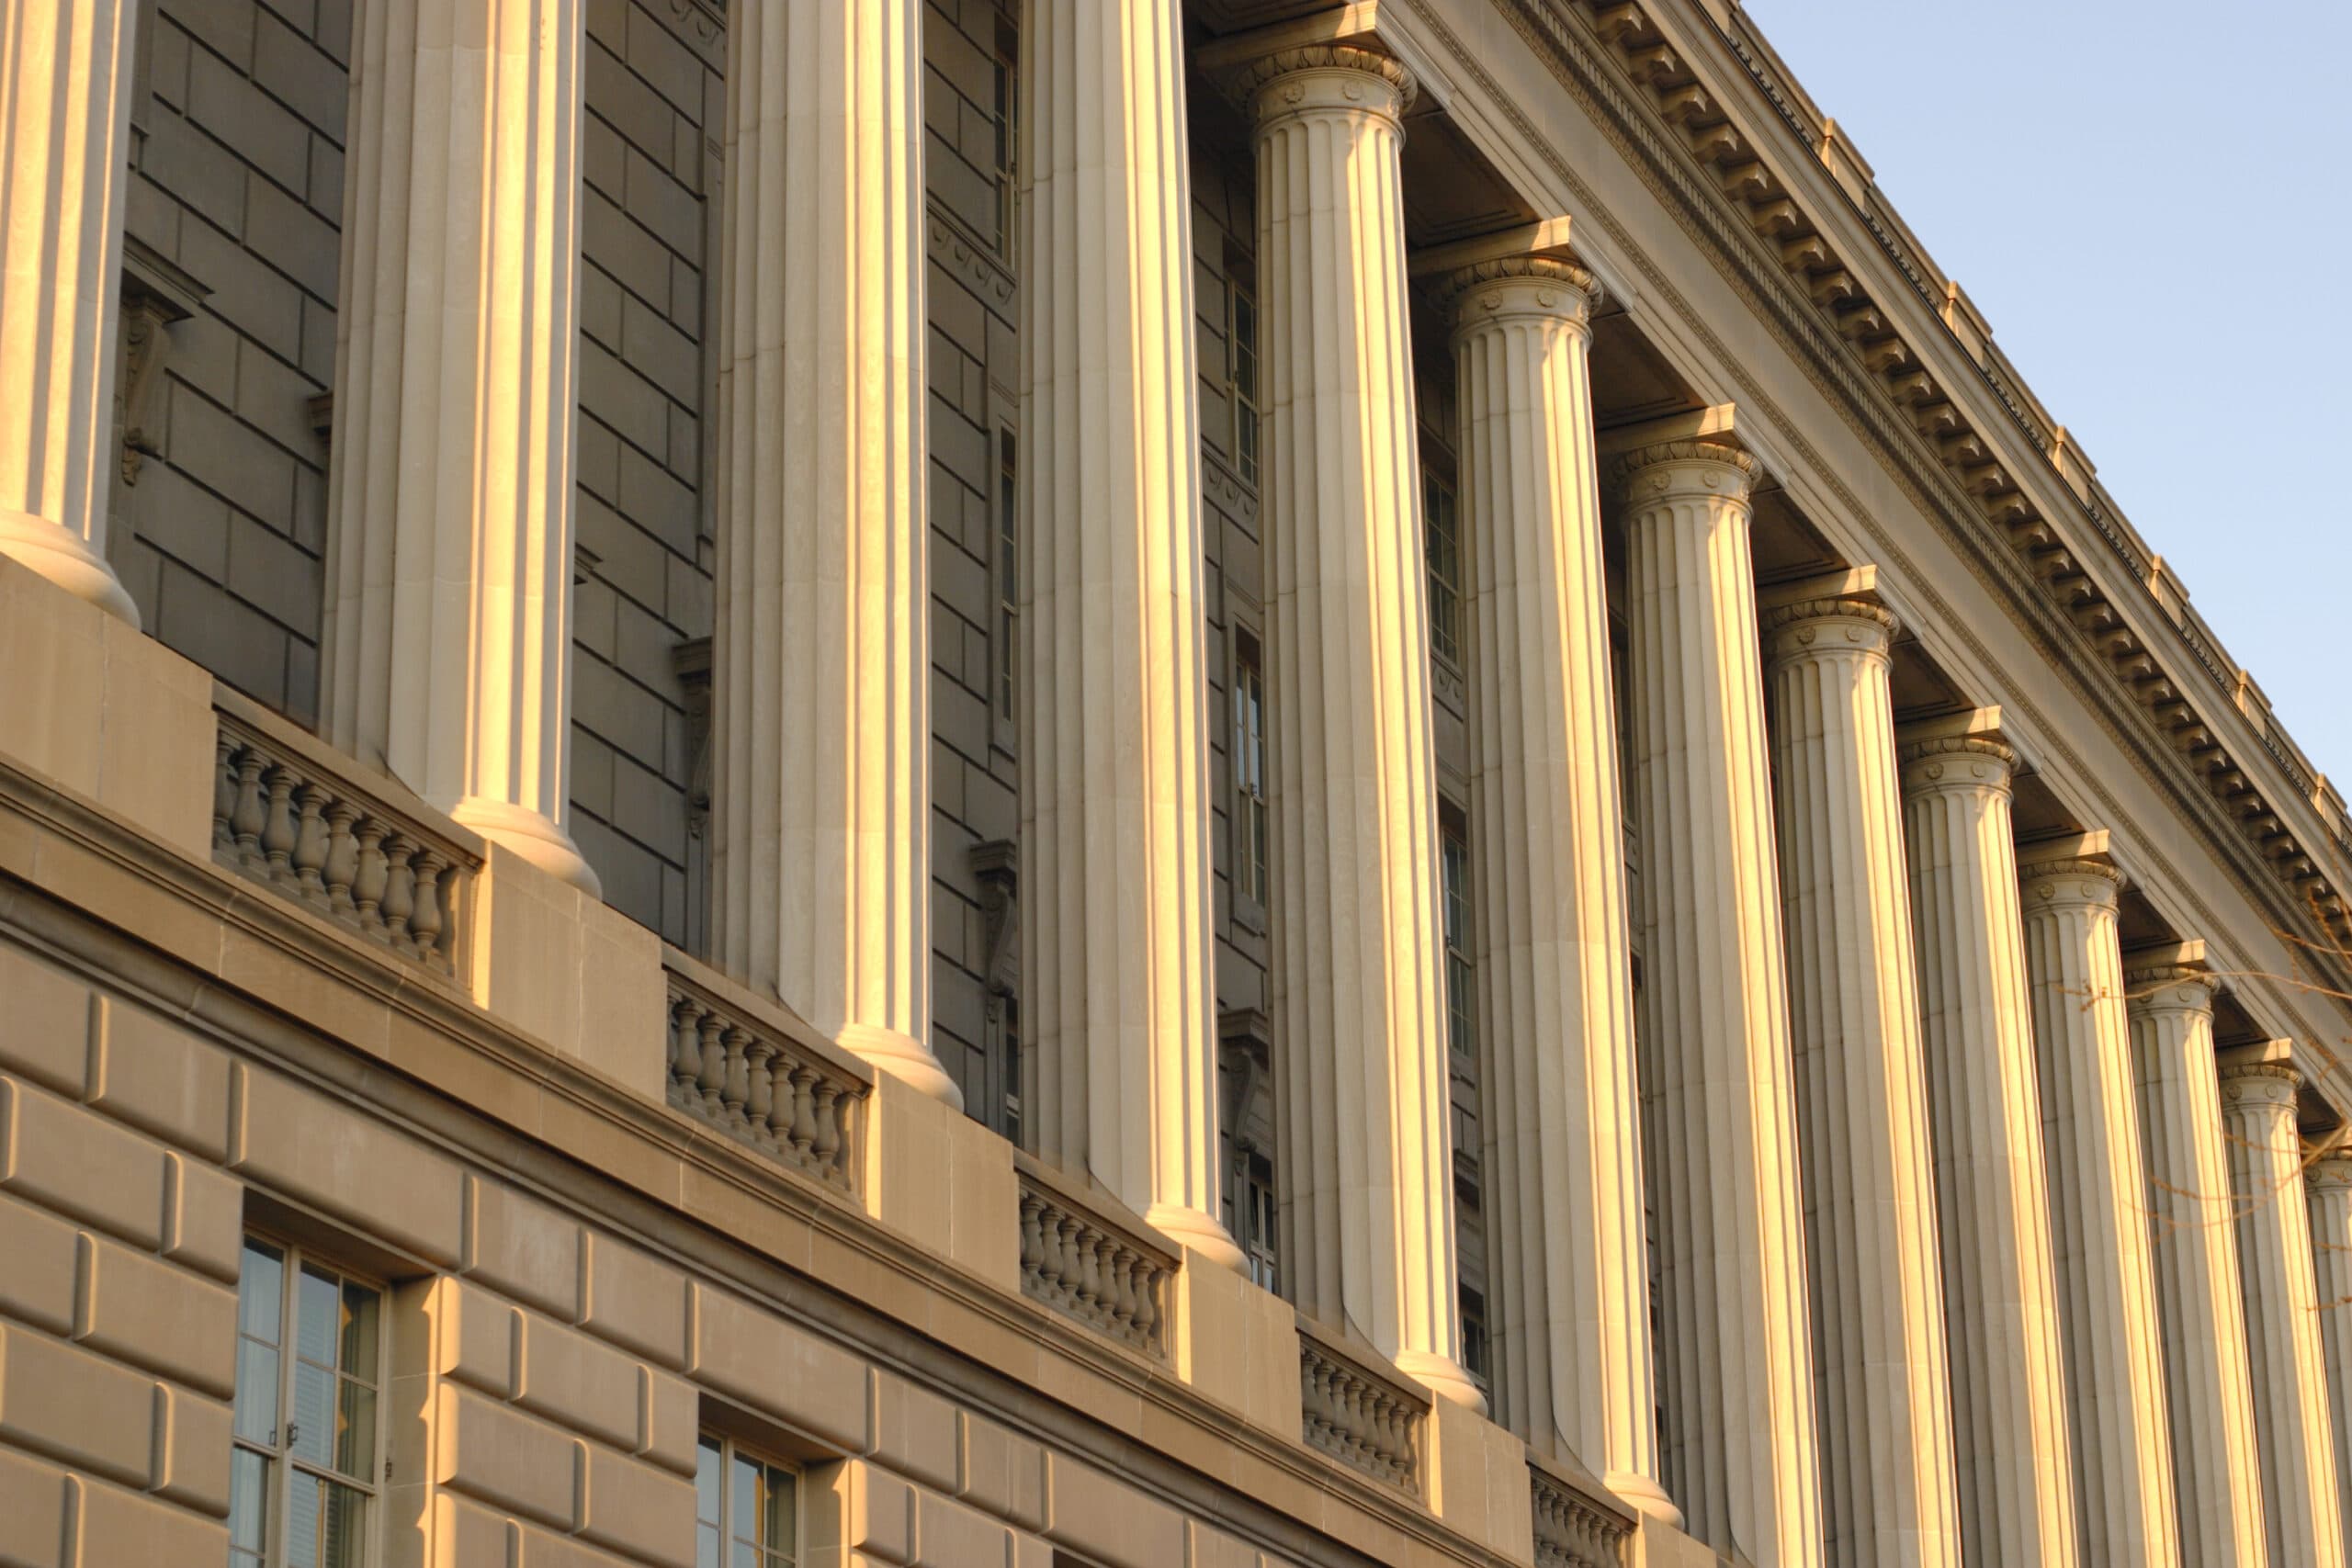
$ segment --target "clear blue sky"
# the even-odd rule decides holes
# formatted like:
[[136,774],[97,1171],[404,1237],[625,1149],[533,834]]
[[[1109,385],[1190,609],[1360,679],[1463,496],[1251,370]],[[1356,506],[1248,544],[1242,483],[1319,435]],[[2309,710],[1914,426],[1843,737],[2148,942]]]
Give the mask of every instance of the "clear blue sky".
[[2346,273],[2352,240],[2342,164],[2352,91],[2352,7],[2338,0],[2297,0],[2235,10],[2161,0],[1979,0],[1937,6],[1877,0],[1749,0],[1745,8],[1821,109],[1851,135],[1887,196],[1943,271],[1962,283],[2043,406],[2079,438],[2122,511],[2188,586],[2194,604],[2261,686],[2315,767],[2352,792],[2352,318]]

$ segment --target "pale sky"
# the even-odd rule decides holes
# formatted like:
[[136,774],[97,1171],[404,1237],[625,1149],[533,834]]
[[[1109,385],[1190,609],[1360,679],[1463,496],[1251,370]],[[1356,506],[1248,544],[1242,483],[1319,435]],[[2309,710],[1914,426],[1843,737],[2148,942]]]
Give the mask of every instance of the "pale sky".
[[2124,514],[2175,570],[2235,661],[2248,668],[2314,766],[2352,795],[2352,311],[2344,277],[2352,234],[2341,167],[2352,100],[2352,6],[2324,0],[2220,9],[2167,0],[1970,0],[1933,6],[1894,0],[1747,0],[1746,10],[1822,110],[1850,134],[1887,197],[1943,271],[1962,284],[2040,402],[2081,442]]

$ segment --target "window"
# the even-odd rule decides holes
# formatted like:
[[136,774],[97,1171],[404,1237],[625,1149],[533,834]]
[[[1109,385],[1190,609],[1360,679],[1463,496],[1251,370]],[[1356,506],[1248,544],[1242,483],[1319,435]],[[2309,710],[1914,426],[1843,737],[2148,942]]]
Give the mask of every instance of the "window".
[[997,254],[1009,264],[1015,255],[1019,141],[1017,37],[1008,19],[999,17],[996,57],[993,63],[995,141],[993,161],[998,206]]
[[1254,488],[1259,482],[1260,409],[1258,324],[1254,298],[1249,287],[1238,277],[1228,278],[1227,373],[1230,408],[1234,423],[1231,448],[1239,479]]
[[379,1470],[383,1292],[284,1246],[249,1236],[241,1261],[230,1516],[230,1568],[368,1568]]
[[1482,1390],[1489,1389],[1491,1381],[1490,1349],[1482,1292],[1464,1285],[1459,1289],[1458,1298],[1462,1329],[1464,1368]]
[[1448,1042],[1460,1072],[1463,1065],[1476,1061],[1476,1039],[1470,931],[1467,851],[1465,837],[1451,816],[1442,823],[1441,844]]
[[1247,1147],[1238,1151],[1233,1179],[1235,1200],[1236,1241],[1245,1256],[1247,1276],[1252,1282],[1272,1292],[1279,1292],[1277,1216],[1272,1163],[1265,1156]]
[[1424,539],[1428,582],[1430,651],[1437,657],[1458,667],[1460,660],[1461,555],[1454,491],[1451,484],[1438,474],[1425,473]]
[[1232,764],[1236,795],[1233,871],[1236,895],[1262,909],[1270,901],[1269,859],[1270,829],[1266,773],[1265,696],[1259,643],[1247,632],[1237,634],[1232,697],[1234,735]]
[[1017,441],[1010,428],[999,432],[996,547],[995,707],[1000,724],[999,746],[1012,750],[1013,726],[1017,714],[1017,545],[1018,539]]
[[731,1441],[707,1434],[699,1441],[696,1477],[696,1568],[793,1568],[798,1561],[797,1472],[743,1450]]

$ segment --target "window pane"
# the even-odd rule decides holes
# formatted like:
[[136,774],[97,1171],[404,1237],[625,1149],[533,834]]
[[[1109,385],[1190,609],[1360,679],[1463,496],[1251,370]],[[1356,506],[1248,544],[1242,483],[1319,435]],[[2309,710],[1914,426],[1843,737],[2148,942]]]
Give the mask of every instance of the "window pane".
[[729,1531],[736,1540],[757,1543],[760,1467],[756,1462],[738,1455],[729,1469]]
[[231,1486],[232,1493],[229,1520],[232,1551],[242,1551],[258,1554],[267,1549],[267,1488],[269,1463],[263,1456],[243,1448],[232,1450]]
[[355,1489],[331,1483],[322,1483],[325,1505],[320,1568],[364,1568],[364,1524],[367,1498]]
[[296,1457],[323,1466],[333,1462],[334,1446],[337,1380],[332,1371],[299,1359],[295,1365],[291,1404],[288,1414],[289,1429],[285,1440]]
[[763,1477],[764,1499],[761,1542],[786,1561],[796,1540],[795,1515],[797,1478],[792,1472],[775,1466],[764,1466]]
[[234,1430],[237,1436],[266,1447],[277,1447],[279,1352],[248,1338],[240,1338],[237,1349]]
[[363,1482],[372,1481],[375,1461],[377,1394],[372,1389],[346,1378],[341,1382],[337,1428],[335,1438],[335,1468],[343,1473]]
[[749,1542],[739,1540],[734,1544],[729,1568],[763,1568],[759,1549]]
[[714,1524],[703,1523],[697,1526],[696,1545],[696,1568],[723,1568],[723,1548],[718,1527]]
[[284,1282],[282,1252],[265,1243],[248,1239],[243,1252],[239,1290],[241,1331],[272,1347],[279,1343]]
[[718,1439],[705,1435],[698,1444],[696,1477],[696,1516],[698,1522],[717,1526],[723,1522],[721,1497],[723,1472],[723,1448]]
[[371,1288],[345,1280],[343,1286],[343,1314],[340,1367],[345,1373],[357,1377],[373,1386],[379,1376],[377,1341],[381,1295]]
[[287,1521],[285,1568],[320,1568],[319,1548],[325,1532],[325,1483],[320,1478],[296,1471],[288,1473],[289,1499]]
[[311,1265],[303,1266],[298,1289],[296,1330],[299,1354],[304,1359],[330,1368],[334,1366],[341,1325],[341,1296],[337,1280]]

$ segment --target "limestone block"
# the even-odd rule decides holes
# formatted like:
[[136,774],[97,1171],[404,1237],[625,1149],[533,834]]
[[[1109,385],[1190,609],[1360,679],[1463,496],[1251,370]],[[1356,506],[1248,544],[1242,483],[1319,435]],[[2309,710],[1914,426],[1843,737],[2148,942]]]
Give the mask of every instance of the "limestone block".
[[878,1221],[908,1234],[929,1251],[1010,1293],[1019,1291],[1019,1195],[1011,1144],[950,1106],[890,1073],[881,1073],[866,1100],[865,1196],[869,1213]]
[[266,1071],[240,1063],[233,1067],[230,1168],[353,1221],[372,1235],[447,1266],[459,1257],[462,1186],[459,1168],[453,1161],[334,1100]]
[[163,1205],[163,1168],[159,1151],[153,1145],[97,1116],[16,1080],[0,1076],[0,1188],[97,1226],[123,1239],[152,1248],[159,1242]]
[[634,1450],[652,1462],[691,1477],[695,1472],[701,1394],[691,1382],[640,1365],[641,1429]]
[[230,1283],[237,1280],[243,1234],[243,1190],[241,1183],[207,1165],[169,1150],[164,1156],[164,1203],[163,1255],[191,1269]]
[[176,1506],[104,1485],[85,1483],[80,1486],[80,1516],[75,1535],[81,1564],[200,1564],[226,1561],[228,1530],[222,1519],[204,1517]]
[[1035,1443],[982,1417],[965,1413],[960,1416],[961,1477],[957,1495],[984,1511],[1031,1530],[1042,1527],[1045,1517],[1044,1450]]
[[646,1562],[693,1568],[695,1496],[693,1480],[592,1445],[587,1448],[581,1510],[581,1535]]
[[0,1440],[29,1449],[71,1466],[143,1488],[152,1480],[152,1439],[155,1420],[154,1385],[151,1380],[62,1342],[11,1325],[0,1324]]
[[1429,1451],[1426,1463],[1431,1508],[1447,1527],[1517,1562],[1533,1559],[1532,1514],[1525,1443],[1476,1412],[1445,1400],[1435,1400],[1426,1427]]
[[959,1481],[960,1450],[957,1412],[949,1402],[889,1371],[876,1369],[872,1379],[872,1458],[893,1471],[929,1486],[954,1493]]
[[500,844],[492,844],[474,891],[471,991],[477,1002],[505,1022],[648,1098],[661,1100],[666,1089],[666,989],[658,935],[607,907],[600,898]]
[[707,1387],[744,1403],[844,1451],[861,1453],[871,1450],[867,1367],[862,1359],[741,1299],[695,1283],[695,1357],[686,1370]]
[[215,1517],[225,1517],[229,1510],[232,1420],[232,1406],[224,1401],[209,1399],[166,1384],[158,1387],[152,1488],[155,1493]]
[[85,1233],[80,1246],[81,1281],[73,1337],[93,1349],[226,1400],[233,1393],[237,1298],[233,1290]]
[[433,1564],[514,1564],[521,1550],[521,1526],[460,1496],[444,1493],[435,1497],[428,1528],[430,1538],[425,1562]]
[[217,1161],[225,1154],[229,1066],[228,1054],[188,1031],[110,996],[97,997],[89,1031],[87,1100],[93,1107]]
[[1733,1560],[1719,1554],[1711,1547],[1680,1530],[1646,1517],[1632,1540],[1628,1568],[1727,1568]]
[[0,1066],[70,1096],[78,1097],[85,1088],[91,1000],[87,987],[27,952],[0,945]]
[[[428,1286],[426,1308],[433,1332],[431,1374],[462,1382],[503,1402],[514,1397],[521,1314],[516,1309],[458,1280],[444,1278]],[[422,1357],[402,1356],[401,1366],[426,1365]]]
[[1003,1523],[919,1487],[914,1492],[915,1534],[922,1568],[1003,1568],[1009,1560],[1012,1533]]
[[584,1464],[582,1443],[566,1434],[454,1383],[442,1386],[436,1396],[433,1424],[433,1482],[566,1532],[576,1527],[577,1480]]
[[1302,1418],[1296,1312],[1291,1304],[1204,1254],[1187,1248],[1171,1293],[1175,1320],[1172,1334],[1179,1376],[1204,1395],[1238,1410],[1251,1423],[1295,1441],[1300,1440]]
[[580,1333],[559,1326],[536,1314],[516,1312],[517,1371],[514,1402],[527,1410],[628,1452],[639,1447],[640,1422],[640,1366],[636,1360]]
[[581,1236],[578,1224],[550,1207],[505,1184],[469,1174],[465,1179],[464,1241],[460,1270],[505,1294],[571,1321],[579,1314]]
[[1045,1466],[1046,1517],[1042,1531],[1049,1540],[1118,1568],[1185,1568],[1187,1530],[1182,1515],[1100,1470],[1057,1453],[1047,1452]]
[[853,1461],[809,1472],[804,1479],[803,1500],[809,1511],[809,1535],[814,1540],[837,1542],[846,1551],[893,1564],[911,1564],[915,1560],[914,1488],[883,1470],[862,1461]]
[[77,1240],[74,1229],[30,1204],[0,1196],[0,1258],[7,1260],[0,1271],[0,1314],[62,1336],[72,1331],[75,1310],[77,1270]]
[[66,1568],[63,1551],[65,1535],[63,1516],[67,1502],[65,1472],[25,1455],[0,1448],[0,1562],[11,1568]]
[[678,1368],[687,1364],[686,1280],[676,1269],[635,1249],[590,1233],[583,1235],[582,1325],[605,1339],[646,1356],[667,1367]]

